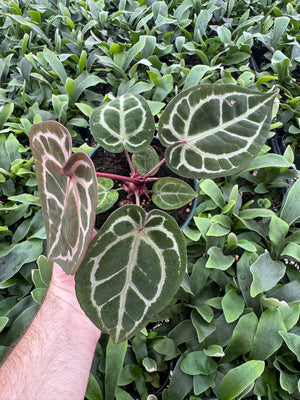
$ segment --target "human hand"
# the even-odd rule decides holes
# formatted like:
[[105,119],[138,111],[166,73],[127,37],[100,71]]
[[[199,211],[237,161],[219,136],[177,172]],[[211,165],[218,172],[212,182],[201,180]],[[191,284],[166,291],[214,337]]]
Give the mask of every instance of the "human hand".
[[[84,323],[86,319],[90,325],[91,324],[95,327],[86,315],[80,306],[76,296],[75,285],[75,275],[70,275],[66,274],[60,266],[56,263],[54,263],[53,268],[52,276],[50,284],[48,291],[48,295],[55,296],[56,300],[58,298],[63,301],[59,303],[63,305],[71,306],[73,310],[78,314],[81,318],[82,316]],[[97,232],[95,229],[92,232],[90,242]]]

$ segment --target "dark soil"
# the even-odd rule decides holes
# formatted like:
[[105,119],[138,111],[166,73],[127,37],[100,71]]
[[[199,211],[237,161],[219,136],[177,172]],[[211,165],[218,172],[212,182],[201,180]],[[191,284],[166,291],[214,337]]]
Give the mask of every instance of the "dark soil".
[[[98,147],[94,154],[91,157],[97,172],[103,172],[126,176],[130,176],[130,169],[124,152],[120,153],[112,153],[107,151],[100,147]],[[119,199],[112,208],[105,212],[96,215],[96,228],[100,228],[113,211],[124,205],[131,204],[135,204],[135,200],[134,196],[128,198],[128,193],[124,190],[119,190]],[[189,204],[175,210],[163,210],[173,217],[180,226],[186,221],[190,213],[192,204]],[[158,177],[164,177],[168,176],[177,178],[183,180],[189,184],[194,188],[194,180],[185,178],[179,176],[173,172],[164,164],[155,176]],[[147,213],[153,209],[157,209],[157,206],[145,196],[141,196],[141,205]],[[164,149],[161,144],[154,144],[153,146],[159,155],[160,159],[162,159],[164,155]],[[121,181],[115,180],[114,189],[121,189],[123,185]],[[151,196],[151,190],[153,183],[149,182],[146,187],[150,192],[150,198]]]

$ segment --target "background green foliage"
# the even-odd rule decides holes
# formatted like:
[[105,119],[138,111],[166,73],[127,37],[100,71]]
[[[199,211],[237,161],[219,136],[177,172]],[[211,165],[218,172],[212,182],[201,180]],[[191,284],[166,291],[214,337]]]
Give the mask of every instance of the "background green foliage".
[[[196,84],[213,82],[232,83],[264,91],[277,87],[281,90],[273,126],[295,136],[300,133],[299,84],[299,1],[241,0],[128,1],[91,0],[87,1],[11,0],[0,2],[0,293],[0,352],[4,351],[21,333],[33,317],[50,279],[48,266],[43,258],[37,263],[38,256],[45,253],[44,243],[45,235],[37,192],[34,167],[29,147],[28,133],[32,123],[53,118],[61,122],[72,132],[74,146],[78,147],[86,141],[91,145],[87,130],[92,111],[103,102],[126,93],[141,94],[148,102],[154,116],[159,115],[167,102],[177,93]],[[277,399],[299,399],[299,234],[297,226],[299,190],[298,184],[286,194],[299,173],[293,168],[294,152],[288,148],[283,156],[271,153],[266,146],[250,169],[233,178],[200,182],[200,200],[193,221],[185,231],[190,257],[189,268],[175,302],[158,315],[155,321],[120,349],[114,349],[104,334],[98,346],[86,396],[89,400],[112,399],[115,394],[117,400],[132,399],[124,389],[130,387],[141,399],[147,399],[150,388],[154,393],[164,380],[170,367],[173,371],[169,389],[148,399],[196,400],[215,393],[221,399],[248,398]],[[286,195],[283,205],[273,203],[279,192]]]

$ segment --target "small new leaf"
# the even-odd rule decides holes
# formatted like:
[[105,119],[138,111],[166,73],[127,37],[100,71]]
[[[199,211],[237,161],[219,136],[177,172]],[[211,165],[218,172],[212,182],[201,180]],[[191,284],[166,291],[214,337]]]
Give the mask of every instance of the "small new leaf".
[[185,182],[176,178],[166,177],[155,182],[153,189],[152,201],[160,208],[165,210],[176,209],[181,207],[187,204],[197,196],[197,193]]

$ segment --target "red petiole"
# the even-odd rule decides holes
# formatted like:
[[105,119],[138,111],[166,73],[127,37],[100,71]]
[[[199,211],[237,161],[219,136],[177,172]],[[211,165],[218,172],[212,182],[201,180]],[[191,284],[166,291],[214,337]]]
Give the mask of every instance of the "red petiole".
[[158,164],[147,173],[142,176],[132,165],[128,152],[126,152],[126,157],[130,167],[131,175],[127,177],[125,176],[115,174],[100,172],[96,172],[97,177],[109,178],[115,180],[119,180],[124,182],[123,189],[128,192],[128,197],[131,197],[134,193],[136,200],[137,205],[140,203],[139,199],[142,194],[149,198],[147,189],[146,188],[146,183],[151,182],[162,179],[158,177],[151,177],[151,174],[156,171],[159,167],[165,163],[165,158],[161,160]]

